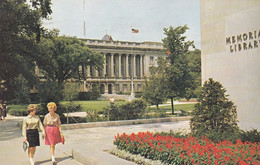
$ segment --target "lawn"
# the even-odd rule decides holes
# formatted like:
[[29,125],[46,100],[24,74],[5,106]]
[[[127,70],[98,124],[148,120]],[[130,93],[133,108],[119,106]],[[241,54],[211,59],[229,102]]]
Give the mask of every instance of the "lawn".
[[[188,104],[178,104],[174,105],[174,111],[180,111],[182,110],[186,112],[192,111],[194,109],[194,105],[197,103],[190,103]],[[160,111],[161,110],[166,110],[164,111],[169,112],[173,111],[171,109],[171,104],[167,105],[159,106]],[[153,106],[153,107],[150,108],[152,112],[153,111],[157,111],[157,108]]]
[[[93,110],[100,111],[107,106],[110,106],[110,102],[108,101],[73,101],[73,103],[78,104],[80,104],[82,106],[83,110],[84,111],[88,111]],[[69,102],[63,101],[65,102],[61,102],[61,104],[65,104]]]

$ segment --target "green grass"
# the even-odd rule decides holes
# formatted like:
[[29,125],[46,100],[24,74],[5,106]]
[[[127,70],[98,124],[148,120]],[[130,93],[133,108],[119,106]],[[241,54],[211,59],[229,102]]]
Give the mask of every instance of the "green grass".
[[[78,104],[80,104],[82,106],[83,110],[83,111],[87,111],[94,110],[99,111],[103,110],[104,107],[109,106],[110,106],[110,102],[108,101],[73,101],[73,103]],[[61,102],[61,104],[65,104],[69,102],[63,101],[65,102]]]
[[15,109],[24,110],[25,109],[26,110],[28,105],[8,105],[8,109]]
[[[189,103],[191,104],[180,104],[174,105],[174,110],[177,111],[184,110],[182,111],[188,112],[193,110],[194,109],[194,105],[197,103],[191,103],[193,104]],[[159,107],[160,110],[164,110],[168,112],[169,112],[173,111],[171,109],[171,105],[169,104],[170,105],[160,106]],[[150,107],[151,111],[157,111],[157,108],[155,107],[151,107],[151,109]]]

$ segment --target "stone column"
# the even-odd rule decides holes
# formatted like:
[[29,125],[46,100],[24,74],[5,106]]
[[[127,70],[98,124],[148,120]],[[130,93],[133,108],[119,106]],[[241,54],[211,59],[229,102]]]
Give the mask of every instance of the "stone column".
[[149,64],[147,59],[148,57],[146,54],[143,59],[144,61],[144,76],[149,76],[149,70],[148,67],[149,69]]
[[118,54],[118,58],[119,56],[118,61],[118,68],[119,66],[118,73],[118,77],[122,77],[121,63],[121,58],[122,54]]
[[106,74],[106,55],[105,53],[104,58],[103,71],[103,76],[107,75]]
[[126,77],[129,77],[129,68],[128,64],[129,60],[129,54],[126,54]]
[[114,77],[114,54],[111,53],[110,62],[110,63],[111,69],[110,67],[111,71],[111,77]]
[[143,55],[140,55],[140,77],[143,77]]
[[98,73],[98,69],[95,69],[95,76],[98,77],[99,77]]
[[87,77],[88,77],[92,76],[90,74],[90,66],[87,66]]
[[132,76],[135,77],[136,77],[136,55],[133,55],[133,65],[132,63],[133,68],[133,72]]

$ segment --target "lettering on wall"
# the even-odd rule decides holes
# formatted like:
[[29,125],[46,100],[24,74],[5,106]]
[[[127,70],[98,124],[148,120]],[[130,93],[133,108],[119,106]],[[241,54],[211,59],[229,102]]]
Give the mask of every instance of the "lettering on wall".
[[225,42],[228,47],[229,52],[232,53],[241,51],[245,51],[258,48],[260,47],[260,29],[258,30],[241,33],[239,34],[226,37],[226,38]]

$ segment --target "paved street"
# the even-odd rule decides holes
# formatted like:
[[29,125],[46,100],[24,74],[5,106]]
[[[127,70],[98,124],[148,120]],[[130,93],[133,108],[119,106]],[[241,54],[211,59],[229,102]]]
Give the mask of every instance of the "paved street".
[[[56,157],[58,164],[63,165],[80,165],[79,161],[84,164],[107,165],[115,165],[119,164],[130,165],[134,164],[134,163],[118,158],[106,152],[113,147],[113,143],[114,137],[117,133],[122,134],[124,131],[128,134],[135,132],[136,133],[142,131],[165,131],[183,129],[189,130],[189,121],[179,121],[177,122],[169,122],[149,124],[130,125],[118,126],[102,127],[90,128],[67,130],[63,130],[66,140],[65,145],[58,144],[56,148]],[[16,126],[17,122],[22,121],[22,118],[13,118],[9,119],[5,122],[0,121],[0,126],[1,130],[0,135],[0,153],[0,160],[1,160],[0,164],[25,165],[30,165],[26,154],[22,149],[22,141],[21,130]],[[41,142],[41,146],[37,148],[35,156],[36,165],[47,165],[51,164],[50,160],[49,147],[44,145],[43,139]],[[74,157],[76,159],[72,159],[72,151],[73,149]]]

